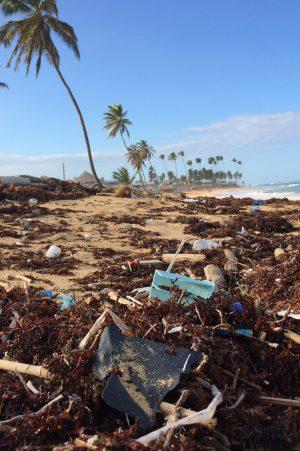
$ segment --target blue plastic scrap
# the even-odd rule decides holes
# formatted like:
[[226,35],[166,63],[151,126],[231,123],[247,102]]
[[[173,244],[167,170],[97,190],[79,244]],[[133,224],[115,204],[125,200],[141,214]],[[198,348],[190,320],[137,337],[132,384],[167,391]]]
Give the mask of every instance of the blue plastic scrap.
[[[251,336],[252,338],[253,334],[253,331],[250,329],[235,329],[235,333],[239,335]],[[234,335],[229,329],[225,328],[220,328],[216,330],[216,333],[219,335],[224,335],[230,337],[234,336]]]
[[253,208],[252,211],[254,214],[261,212],[260,211],[260,209],[256,207],[257,208]]
[[[70,296],[64,293],[61,293],[58,297],[59,302],[60,306],[59,305],[60,310],[65,310],[69,308],[70,308],[76,304],[76,301]],[[62,301],[59,300],[62,299]]]
[[165,271],[159,270],[155,270],[150,292],[149,298],[151,299],[156,297],[160,299],[161,301],[165,301],[169,299],[172,293],[165,287],[170,287],[175,286],[186,292],[186,294],[183,298],[182,301],[186,303],[191,303],[195,297],[200,297],[206,299],[210,298],[216,289],[216,284],[213,282],[205,280],[203,281],[196,280],[179,274],[170,273]]
[[54,292],[51,290],[41,290],[41,294],[44,296],[50,297],[50,298],[54,296]]
[[243,313],[244,311],[244,309],[241,303],[238,301],[239,302],[235,302],[233,305],[234,311],[237,313]]
[[252,206],[260,206],[264,205],[264,201],[262,200],[256,199],[258,200],[253,200],[252,202]]

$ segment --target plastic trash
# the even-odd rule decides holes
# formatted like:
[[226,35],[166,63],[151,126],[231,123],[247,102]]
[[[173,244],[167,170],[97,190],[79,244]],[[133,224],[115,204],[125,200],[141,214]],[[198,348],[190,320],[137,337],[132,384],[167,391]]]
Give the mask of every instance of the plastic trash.
[[57,258],[61,253],[61,249],[57,246],[55,245],[51,245],[48,250],[46,254],[46,257],[51,258]]
[[203,239],[199,239],[201,240],[194,241],[193,246],[192,245],[193,250],[200,250],[216,248],[221,246],[220,243],[215,242],[210,240]]
[[189,198],[182,199],[182,202],[187,203],[195,204],[199,202],[199,200],[190,198]]
[[240,314],[244,312],[244,309],[242,305],[239,301],[238,301],[234,303],[233,306],[235,312]]
[[171,273],[164,271],[160,270],[156,270],[154,275],[150,292],[149,299],[157,297],[162,301],[168,300],[171,296],[171,292],[166,288],[169,287],[176,286],[187,293],[182,299],[183,303],[191,303],[195,297],[200,297],[206,299],[210,298],[216,288],[216,284],[212,282],[207,280],[201,281],[190,278],[179,274]]
[[260,206],[264,205],[264,201],[262,200],[256,199],[258,200],[253,200],[252,202],[252,206]]
[[39,201],[35,198],[32,198],[28,200],[28,203],[29,207],[33,207],[37,205],[38,205]]
[[54,296],[54,292],[51,290],[41,290],[41,294],[44,296],[50,297],[50,298]]
[[[217,334],[226,336],[231,337],[235,336],[235,334],[230,330],[224,327],[225,328],[218,328],[216,331]],[[235,328],[235,333],[239,335],[243,335],[252,337],[253,336],[253,332],[251,329],[247,329],[240,328],[236,329]]]
[[215,283],[220,286],[222,286],[226,285],[226,282],[224,277],[220,269],[217,265],[211,264],[204,266],[204,272],[207,280],[211,281]]
[[[179,382],[180,374],[185,371],[189,371],[192,365],[199,362],[200,354],[181,347],[175,348],[175,354],[167,353],[168,344],[133,337],[122,334],[117,326],[113,325],[105,328],[101,336],[99,346],[94,362],[94,370],[100,379],[104,379],[110,373],[107,383],[102,392],[103,399],[109,406],[136,418],[140,423],[142,427],[150,427],[154,422],[158,406],[167,393],[175,388]],[[112,372],[112,368],[121,368],[119,372]]]
[[[292,318],[296,320],[300,320],[300,313],[296,313],[290,312],[287,316],[287,317]],[[277,314],[278,315],[282,317],[284,317],[286,315],[287,311],[285,310],[280,310],[282,311],[278,311]]]
[[257,207],[252,209],[252,213],[256,214],[260,212],[260,209]]
[[[62,311],[70,308],[76,304],[76,301],[70,296],[64,293],[61,293],[58,297],[60,311],[61,309]],[[62,301],[59,300],[61,299]]]

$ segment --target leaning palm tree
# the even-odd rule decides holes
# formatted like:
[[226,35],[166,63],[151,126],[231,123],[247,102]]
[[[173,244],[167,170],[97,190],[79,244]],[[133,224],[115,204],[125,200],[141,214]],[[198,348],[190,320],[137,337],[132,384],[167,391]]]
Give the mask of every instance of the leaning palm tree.
[[14,45],[13,50],[7,64],[8,68],[15,59],[14,69],[17,70],[21,62],[24,61],[28,75],[33,60],[35,59],[36,76],[38,76],[44,56],[56,71],[62,83],[66,89],[77,112],[81,125],[84,137],[91,169],[97,183],[101,186],[103,186],[97,175],[94,164],[88,135],[84,119],[81,111],[72,91],[64,78],[60,69],[60,55],[53,40],[53,36],[60,38],[75,55],[79,60],[80,56],[78,45],[77,37],[72,27],[68,24],[58,19],[58,9],[56,4],[56,0],[0,0],[0,10],[4,16],[17,16],[17,20],[8,20],[0,29],[0,43],[7,47]]
[[127,185],[131,185],[132,181],[134,180],[135,176],[131,177],[127,168],[123,167],[122,167],[115,171],[114,171],[112,175],[114,180],[121,184]]
[[128,113],[127,111],[124,111],[122,105],[120,104],[116,104],[108,106],[108,111],[104,115],[105,124],[104,129],[108,129],[108,138],[115,138],[119,133],[122,140],[126,150],[127,150],[127,145],[124,136],[125,134],[129,139],[130,135],[127,127],[133,123],[126,117]]
[[175,169],[176,179],[178,179],[177,166],[176,159],[177,161],[177,156],[175,152],[171,152],[168,157],[168,160],[172,162],[174,162]]

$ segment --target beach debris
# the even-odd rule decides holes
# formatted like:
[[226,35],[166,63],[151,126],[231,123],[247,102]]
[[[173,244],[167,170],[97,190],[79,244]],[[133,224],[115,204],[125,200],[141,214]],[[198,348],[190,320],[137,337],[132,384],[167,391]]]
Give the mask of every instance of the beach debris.
[[226,284],[225,278],[224,277],[220,269],[217,265],[211,264],[210,265],[206,265],[204,268],[204,272],[207,280],[215,283],[220,286],[225,286]]
[[52,377],[51,373],[46,369],[41,366],[27,364],[8,360],[5,360],[1,359],[0,362],[0,370],[18,372],[22,374],[26,374],[46,379],[50,380]]
[[274,256],[276,260],[282,260],[285,254],[285,253],[284,249],[280,248],[276,248],[274,251]]
[[216,285],[212,281],[206,280],[202,281],[193,279],[183,275],[170,273],[166,271],[159,270],[155,270],[150,292],[149,299],[157,297],[162,301],[165,301],[169,299],[171,295],[171,291],[172,287],[177,287],[181,289],[183,293],[182,302],[185,303],[191,303],[196,297],[200,297],[204,299],[210,298],[216,289]]
[[30,198],[28,201],[28,206],[31,208],[37,205],[38,205],[39,202],[38,199],[34,198]]
[[167,269],[167,272],[171,272],[172,269],[178,256],[182,249],[187,239],[183,238],[176,251],[176,252],[173,256],[172,260],[171,260],[169,265]]
[[215,412],[219,404],[223,403],[223,396],[222,394],[215,385],[211,385],[211,390],[214,397],[213,399],[206,409],[203,410],[178,420],[152,432],[141,437],[136,441],[146,446],[155,440],[158,440],[161,436],[165,435],[168,431],[183,426],[196,424],[207,425],[212,422]]
[[198,199],[188,198],[185,198],[181,199],[182,202],[190,204],[196,204],[200,201]]
[[[189,262],[194,264],[195,263],[200,263],[204,261],[206,257],[202,254],[181,254],[176,257],[176,262],[178,263]],[[163,254],[162,256],[162,260],[167,263],[169,263],[173,260],[174,256],[174,254]]]
[[108,309],[106,309],[95,322],[88,332],[79,344],[79,348],[81,349],[85,349],[90,340],[98,333],[103,323],[105,322],[107,315],[110,315],[113,320],[120,330],[124,333],[129,334],[131,333],[130,329],[112,310]]
[[264,201],[262,200],[256,199],[258,200],[254,199],[252,202],[252,206],[260,206],[264,205]]
[[238,259],[233,252],[233,251],[228,249],[224,249],[224,253],[226,258],[231,261],[233,262],[237,262],[238,260]]
[[70,296],[64,293],[60,293],[57,298],[58,303],[59,305],[59,309],[62,310],[62,311],[70,308],[76,304],[76,301]]
[[288,316],[286,317],[292,318],[296,320],[300,320],[300,313],[294,313],[292,310],[289,314],[288,311],[289,310],[280,310],[282,311],[278,311],[277,314],[279,316],[284,317]]
[[252,213],[256,214],[260,212],[260,208],[258,207],[256,207],[252,209]]
[[225,263],[224,268],[224,270],[227,272],[236,272],[238,271],[238,267],[236,263],[236,262],[229,260]]
[[[139,421],[142,427],[150,427],[155,420],[156,412],[164,396],[178,385],[180,374],[189,371],[192,365],[199,361],[199,353],[192,352],[188,349],[176,347],[172,353],[167,352],[168,344],[126,336],[115,326],[113,325],[105,328],[101,336],[99,345],[94,362],[94,371],[100,379],[104,379],[109,373],[110,375],[103,391],[102,396],[106,403],[115,409],[134,417]],[[155,359],[155,365],[152,364]]]
[[220,247],[220,244],[216,242],[210,240],[204,239],[195,240],[192,246],[193,250],[202,250],[211,249],[215,248]]
[[46,257],[49,258],[57,258],[61,253],[61,248],[55,245],[51,245],[48,250],[46,254]]
[[50,298],[54,296],[54,292],[51,290],[41,290],[41,293],[42,295]]
[[233,303],[233,308],[236,313],[241,314],[244,312],[244,308],[241,303],[242,302],[238,301]]
[[126,185],[122,185],[118,187],[117,187],[114,194],[116,196],[114,197],[125,198],[131,198],[132,196],[132,192],[130,187]]

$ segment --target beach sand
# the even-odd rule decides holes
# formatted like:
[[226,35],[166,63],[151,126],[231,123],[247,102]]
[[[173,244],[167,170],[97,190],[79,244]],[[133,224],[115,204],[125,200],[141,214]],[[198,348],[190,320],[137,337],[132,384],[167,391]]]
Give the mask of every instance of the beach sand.
[[[15,244],[21,239],[1,235],[0,241],[2,260],[10,264],[0,271],[0,281],[5,282],[12,276],[25,275],[30,278],[36,279],[35,285],[47,288],[74,293],[78,293],[78,284],[75,279],[87,276],[97,270],[102,261],[94,257],[94,248],[110,248],[117,254],[124,253],[124,263],[130,258],[143,257],[149,250],[132,244],[130,237],[130,230],[139,228],[141,238],[145,233],[154,232],[159,234],[158,239],[173,240],[180,240],[184,237],[192,242],[196,237],[184,234],[185,224],[167,222],[171,218],[175,218],[182,213],[177,210],[186,205],[172,194],[161,194],[159,198],[124,199],[115,197],[111,194],[100,194],[78,200],[58,201],[48,202],[42,205],[55,214],[50,214],[36,218],[43,225],[57,227],[62,219],[67,222],[67,231],[41,234],[33,229],[32,234],[32,239],[24,240],[24,246],[20,247]],[[25,254],[29,258],[35,258],[38,252],[45,254],[51,243],[60,246],[63,251],[62,255],[73,257],[78,260],[71,275],[44,274],[27,269],[19,270],[15,260]],[[137,217],[146,221],[145,225],[120,223],[119,225],[108,220],[112,215],[119,217],[126,215]],[[201,219],[208,221],[217,221],[224,223],[230,219],[230,215],[209,214],[201,213]],[[225,191],[222,189],[193,191],[188,193],[188,197],[203,196],[215,196]],[[1,227],[5,226],[11,232],[20,232],[24,230],[18,221],[10,224],[0,222]],[[279,211],[296,207],[292,205],[268,206],[262,208],[266,211]],[[296,220],[293,225],[300,226],[300,220]],[[11,280],[12,285],[21,281]],[[244,210],[251,211],[251,205]]]

